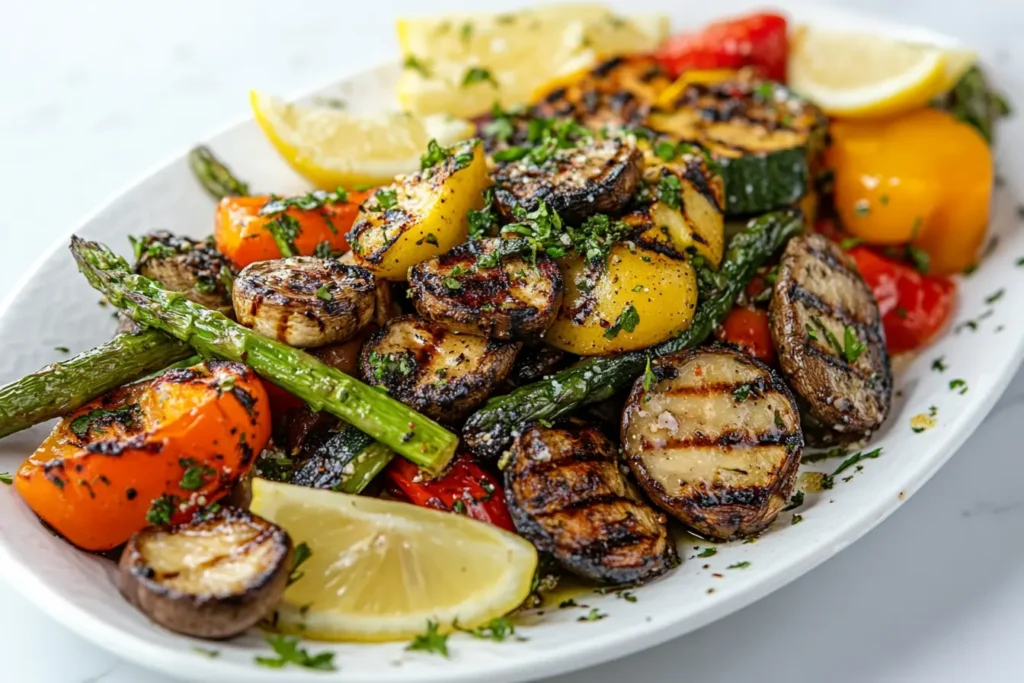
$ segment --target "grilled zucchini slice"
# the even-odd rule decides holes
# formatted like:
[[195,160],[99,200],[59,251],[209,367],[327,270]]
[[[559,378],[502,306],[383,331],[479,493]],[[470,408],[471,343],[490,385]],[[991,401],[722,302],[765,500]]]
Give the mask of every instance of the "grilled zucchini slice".
[[689,326],[695,311],[697,296],[696,272],[687,260],[620,242],[612,246],[606,262],[591,262],[578,253],[559,259],[565,290],[562,307],[545,337],[547,343],[561,350],[584,356],[598,355],[641,349],[661,342]]
[[481,208],[484,203],[483,191],[490,183],[483,147],[479,140],[469,140],[445,149],[441,160],[421,172],[398,178],[390,185],[380,188],[360,208],[360,212],[347,237],[355,263],[370,270],[378,277],[389,280],[405,280],[409,268],[419,262],[445,252],[466,240],[468,228],[467,211]]
[[642,124],[659,94],[673,82],[656,60],[645,57],[616,57],[604,62],[593,69],[569,76],[554,83],[549,90],[537,94],[532,112],[535,116],[552,117],[571,117],[593,130],[637,125]]
[[880,313],[874,297],[847,254],[823,235],[811,234],[790,239],[781,259],[769,309],[770,328],[781,368],[794,392],[802,399],[808,442],[816,447],[863,440],[879,428],[890,412],[893,385],[890,359],[886,347]]
[[517,530],[543,552],[549,553],[564,569],[586,578],[612,584],[632,584],[644,582],[664,573],[678,564],[675,548],[668,534],[665,517],[647,505],[633,485],[619,469],[616,445],[595,428],[578,422],[559,428],[549,428],[538,425],[528,426],[512,445],[513,458],[505,471],[506,500]]
[[664,357],[652,362],[653,377],[640,377],[633,386],[622,417],[622,444],[628,464],[653,502],[702,536],[722,540],[756,534],[770,524],[786,504],[794,486],[803,445],[798,409],[790,391],[773,370],[752,358],[727,347],[709,347]]
[[555,261],[544,254],[538,254],[532,263],[518,253],[507,249],[514,241],[490,238],[460,245],[446,254],[417,264],[410,272],[410,288],[415,306],[420,315],[454,332],[479,335],[503,340],[523,338],[544,333],[553,321],[561,304],[563,288],[561,274]]
[[343,342],[351,338],[373,318],[377,297],[377,290],[373,275],[366,269],[341,264],[338,260],[304,256],[277,260],[256,262],[245,267],[235,280],[233,291],[234,309],[239,322],[263,335],[296,347],[314,347]]
[[459,421],[484,402],[508,376],[520,347],[518,342],[506,342],[469,335],[455,334],[438,325],[414,316],[402,316],[391,320],[380,330],[372,335],[364,346],[360,358],[360,370],[368,383],[386,388],[391,396],[429,417],[449,424]]
[[128,542],[119,562],[118,587],[127,600],[157,624],[173,631],[200,638],[221,639],[240,634],[272,612],[284,592],[292,566],[293,549],[290,537],[282,528],[244,510],[224,508],[209,517],[173,527],[151,527],[136,533]]
[[498,210],[506,222],[515,221],[521,213],[534,210],[543,202],[556,211],[566,223],[575,224],[596,213],[617,213],[628,203],[639,182],[642,168],[642,155],[633,143],[624,139],[604,139],[589,138],[569,147],[552,150],[541,163],[537,164],[532,155],[497,165],[493,175],[495,185],[494,196]]
[[699,150],[688,145],[679,145],[666,141],[656,142],[653,146],[645,140],[639,143],[644,152],[645,165],[642,190],[635,195],[634,208],[621,219],[632,227],[632,239],[637,243],[653,250],[679,257],[700,255],[710,267],[718,269],[724,253],[724,184],[721,178],[711,170]]
[[691,83],[685,87],[674,101],[651,112],[646,122],[649,127],[683,141],[699,144],[711,154],[725,182],[725,210],[728,215],[742,215],[769,211],[798,202],[812,187],[812,179],[826,140],[827,120],[818,108],[795,95],[784,86],[768,81],[743,78],[713,83]]

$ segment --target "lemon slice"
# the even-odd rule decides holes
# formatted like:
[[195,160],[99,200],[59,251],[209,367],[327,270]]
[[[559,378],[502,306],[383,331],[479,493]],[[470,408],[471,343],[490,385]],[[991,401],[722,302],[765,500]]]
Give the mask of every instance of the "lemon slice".
[[574,4],[542,7],[503,14],[465,14],[398,20],[397,31],[405,65],[398,85],[398,97],[403,106],[420,114],[447,113],[468,118],[484,113],[496,102],[505,107],[525,102],[538,87],[552,78],[589,67],[604,55],[652,51],[668,33],[668,18],[656,14],[626,17],[614,13],[602,4]]
[[[891,115],[923,106],[947,88],[951,74],[962,67],[964,55],[933,46],[903,42],[876,35],[845,33],[803,27],[794,32],[788,71],[788,82],[793,89],[815,102],[828,114],[845,117],[874,117]],[[947,67],[951,53],[958,63],[948,72]]]
[[465,628],[483,624],[516,608],[528,596],[538,560],[535,548],[523,539],[491,525],[458,515],[396,502],[272,482],[257,478],[253,481],[251,511],[286,528],[296,546],[304,542],[313,553],[300,567],[301,578],[290,585],[278,607],[278,628],[312,638],[336,641],[376,641],[409,639],[425,631],[428,619],[440,624],[442,633],[456,620]]
[[381,184],[390,183],[396,175],[420,170],[419,158],[433,137],[444,147],[472,136],[475,129],[470,122],[445,115],[419,117],[406,112],[385,113],[367,117],[355,116],[331,107],[290,104],[278,98],[251,91],[250,101],[256,120],[271,143],[294,170],[320,188],[333,189],[340,185]]

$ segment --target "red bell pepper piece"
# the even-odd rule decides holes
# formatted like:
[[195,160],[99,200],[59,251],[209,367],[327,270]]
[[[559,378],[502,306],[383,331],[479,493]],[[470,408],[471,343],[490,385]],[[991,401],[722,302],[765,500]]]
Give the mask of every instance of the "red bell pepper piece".
[[770,333],[768,314],[765,310],[749,308],[742,306],[736,306],[730,312],[726,318],[716,331],[716,336],[719,340],[732,343],[748,354],[770,365],[774,363],[776,355]]
[[403,458],[394,458],[385,470],[386,477],[404,493],[413,504],[463,514],[483,522],[487,522],[514,533],[515,528],[505,503],[503,490],[496,477],[475,462],[470,455],[464,453],[456,456],[447,471],[439,477],[430,479],[414,464]]
[[674,77],[687,70],[738,69],[750,66],[761,76],[780,82],[785,82],[789,48],[786,17],[772,13],[757,13],[737,18],[711,23],[699,32],[677,34],[669,38],[655,53],[656,58]]

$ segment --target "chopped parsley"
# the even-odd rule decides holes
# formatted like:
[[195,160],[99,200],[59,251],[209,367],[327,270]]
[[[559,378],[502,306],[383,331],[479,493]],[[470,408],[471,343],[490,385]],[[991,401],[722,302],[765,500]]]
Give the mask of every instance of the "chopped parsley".
[[986,296],[985,302],[988,304],[993,304],[997,301],[1002,298],[1005,293],[1005,288],[1001,288],[995,292],[987,297]]
[[13,476],[8,472],[0,472],[0,482],[7,485],[11,485],[13,482]]
[[675,174],[669,173],[664,173],[659,181],[657,188],[657,197],[660,202],[671,208],[679,210],[682,206],[682,188],[680,180]]
[[741,569],[749,567],[752,564],[748,561],[741,561],[727,566],[727,569]]
[[651,357],[647,356],[646,365],[643,378],[643,385],[644,391],[650,391],[651,387],[657,382],[657,377],[652,370],[651,363]]
[[576,621],[583,622],[589,622],[598,621],[607,617],[608,615],[600,612],[598,608],[591,608],[589,612],[584,616],[579,617]]
[[110,410],[100,408],[92,410],[72,420],[70,424],[71,431],[78,437],[84,437],[92,430],[101,434],[105,427],[115,423],[119,423],[127,427],[132,425],[136,421],[138,407],[136,403],[121,408]]
[[640,317],[634,305],[630,304],[621,312],[612,326],[605,330],[604,335],[605,339],[614,339],[623,329],[628,333],[633,332],[640,321]]
[[932,370],[940,372],[944,372],[948,367],[945,363],[944,356],[940,356],[933,361],[931,365]]
[[333,256],[333,251],[330,242],[325,240],[317,244],[314,250],[314,256],[325,259]]
[[717,553],[717,549],[714,547],[708,547],[696,555],[698,556],[696,557],[705,558],[713,556]]
[[198,653],[210,658],[216,658],[220,656],[220,651],[218,650],[210,649],[196,646],[192,648],[194,652]]
[[277,657],[255,657],[255,661],[258,665],[270,668],[281,668],[289,664],[304,668],[325,671],[336,671],[337,667],[333,663],[334,652],[327,651],[311,656],[305,648],[299,648],[299,638],[271,633],[266,633],[265,638],[267,642],[274,651]]
[[844,460],[830,476],[833,478],[845,470],[863,460],[870,459],[877,459],[882,453],[882,448],[877,448],[867,452],[859,452]]
[[177,498],[168,494],[164,494],[153,500],[146,516],[146,521],[153,526],[164,526],[169,525],[178,503]]
[[420,158],[421,170],[426,170],[444,162],[450,157],[449,151],[440,145],[433,137],[428,143],[427,150]]
[[[848,363],[853,364],[867,348],[865,343],[861,342],[855,330],[850,326],[844,326],[844,338],[842,344],[836,337],[821,321],[816,315],[811,320],[839,356]],[[820,339],[816,331],[807,324],[807,330],[810,338],[816,341]]]
[[328,289],[327,285],[322,285],[316,289],[315,295],[318,299],[329,302],[332,301],[332,296]]
[[60,353],[66,354],[70,352],[70,348],[63,346],[56,346],[55,345],[54,350]]
[[791,520],[791,525],[795,525],[803,521],[803,516],[798,514],[794,514]]
[[524,158],[530,151],[529,147],[517,146],[510,146],[494,152],[492,156],[493,160],[497,162],[513,162]]
[[803,491],[798,491],[792,495],[790,500],[790,504],[783,509],[783,511],[786,511],[797,508],[803,505],[805,500],[805,495]]
[[481,67],[471,67],[466,72],[462,81],[462,86],[466,87],[476,83],[489,82],[495,88],[499,87],[498,83],[494,78],[489,70]]
[[381,381],[396,374],[404,377],[409,375],[415,370],[415,362],[407,353],[383,354],[374,351],[369,354],[368,362],[374,379]]
[[841,457],[845,457],[849,455],[849,449],[842,447],[834,447],[828,450],[804,455],[801,459],[801,463],[808,463]]
[[438,633],[438,623],[430,619],[427,623],[427,631],[423,634],[417,635],[413,640],[405,649],[408,651],[420,651],[437,654],[448,657],[449,653],[447,647],[447,643],[448,635],[442,635]]
[[216,474],[216,471],[211,468],[197,464],[194,459],[181,459],[179,462],[185,469],[179,485],[183,490],[193,491],[197,490],[205,484],[207,478]]
[[302,541],[295,549],[292,569],[288,581],[288,585],[294,583],[303,577],[304,573],[297,571],[299,567],[307,561],[312,555],[312,551],[306,543]]
[[666,140],[662,140],[654,144],[653,151],[656,156],[667,162],[670,162],[674,160],[678,154],[677,147],[674,143]]
[[922,274],[928,274],[930,270],[930,255],[920,248],[913,245],[908,245],[906,253],[908,258],[914,266],[916,270]]
[[459,32],[461,40],[465,41],[469,41],[472,35],[473,31],[473,25],[468,22],[464,22],[460,27]]
[[501,142],[506,142],[514,135],[515,131],[511,113],[503,111],[500,106],[496,101],[492,109],[492,119],[482,126],[481,131],[485,136],[489,137]]
[[329,192],[322,190],[315,190],[307,194],[284,198],[271,198],[260,210],[260,216],[270,216],[282,214],[290,208],[294,208],[305,211],[319,209],[329,204],[348,203],[348,192],[343,188],[339,186],[335,191]]
[[302,233],[301,226],[295,218],[285,213],[281,213],[272,220],[264,224],[263,228],[271,234],[283,258],[295,257],[299,253],[294,242]]
[[434,246],[438,246],[438,241],[433,232],[427,234],[424,238],[425,242]]
[[384,211],[394,208],[397,204],[397,191],[393,188],[381,188],[374,194],[379,208]]
[[461,266],[457,265],[451,269],[449,276],[444,279],[443,283],[446,289],[457,290],[462,288],[461,282],[457,278],[467,272]]
[[864,242],[863,238],[855,237],[848,237],[841,240],[839,247],[844,250],[849,250],[854,248],[858,246]]
[[426,64],[415,56],[410,53],[405,59],[403,63],[404,68],[407,69],[418,72],[423,78],[430,78],[430,71]]
[[483,639],[488,639],[497,642],[503,642],[508,638],[515,635],[515,628],[513,622],[507,617],[498,617],[493,619],[485,625],[477,627],[473,629],[458,629],[476,638]]
[[854,204],[854,212],[856,216],[861,217],[866,216],[870,214],[870,205],[867,199],[859,199]]
[[753,392],[755,397],[760,393],[757,386],[755,384],[747,383],[736,387],[732,392],[733,400],[738,403],[741,403],[747,400]]
[[959,390],[958,394],[962,395],[967,392],[968,388],[966,381],[962,379],[954,379],[949,382],[949,389],[954,391]]

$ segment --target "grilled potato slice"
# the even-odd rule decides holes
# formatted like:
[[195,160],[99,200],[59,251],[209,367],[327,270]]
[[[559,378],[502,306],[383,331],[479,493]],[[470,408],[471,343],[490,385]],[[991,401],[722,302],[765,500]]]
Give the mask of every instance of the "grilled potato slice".
[[561,303],[563,289],[561,272],[554,260],[543,254],[538,254],[534,263],[505,248],[514,244],[509,240],[492,238],[463,244],[445,254],[417,264],[410,271],[410,286],[416,310],[424,317],[454,332],[479,335],[503,340],[523,338],[544,333],[554,319]]
[[364,346],[360,358],[360,370],[368,383],[386,388],[391,396],[433,419],[451,424],[462,419],[480,405],[508,376],[520,347],[520,343],[506,342],[469,335],[457,335],[436,324],[414,316],[402,316],[391,320],[380,330],[372,335]]
[[553,83],[547,91],[535,94],[534,116],[570,116],[593,129],[638,125],[643,122],[660,94],[673,82],[655,59],[644,57],[615,57],[588,71],[572,75]]
[[365,267],[379,277],[390,280],[405,280],[409,268],[419,262],[443,253],[466,240],[468,227],[467,211],[481,208],[484,203],[483,192],[490,182],[482,144],[476,139],[451,146],[443,151],[443,159],[419,173],[397,178],[395,182],[380,189],[360,207],[360,212],[347,237],[356,264]]
[[199,638],[221,639],[240,634],[272,612],[286,588],[293,561],[292,540],[282,528],[244,510],[224,508],[208,518],[173,527],[151,527],[136,533],[128,542],[119,562],[118,587],[126,599],[154,622],[170,630]]
[[235,280],[233,291],[234,309],[239,322],[263,335],[296,347],[314,347],[343,342],[351,338],[373,318],[377,297],[377,290],[373,275],[366,269],[342,264],[336,260],[305,256],[299,256],[279,260],[256,262],[245,267]]
[[551,345],[568,352],[586,356],[641,349],[663,341],[689,325],[694,313],[698,294],[695,270],[687,261],[646,249],[619,243],[612,247],[606,264],[587,262],[583,256],[576,254],[559,260],[565,288],[563,304],[544,340]]
[[167,231],[157,231],[138,238],[132,238],[135,255],[135,269],[137,273],[158,282],[166,289],[182,293],[190,300],[230,316],[232,315],[231,292],[234,273],[228,262],[217,250],[211,240],[199,241],[175,235]]
[[518,214],[536,209],[543,201],[568,224],[575,224],[596,213],[617,213],[628,203],[640,180],[642,167],[642,155],[633,142],[626,139],[604,139],[590,138],[567,148],[554,150],[543,163],[537,164],[528,156],[518,160],[500,164],[493,173],[495,185],[494,196],[498,210],[506,222],[518,221]]
[[628,464],[653,502],[702,536],[722,540],[756,534],[770,524],[786,504],[794,486],[803,445],[798,408],[788,388],[772,370],[753,358],[726,347],[712,347],[687,351],[652,362],[653,377],[638,378],[623,411],[621,437]]
[[668,147],[656,147],[668,160],[654,153],[649,142],[641,141],[645,164],[642,190],[636,194],[636,207],[622,218],[634,228],[633,238],[637,243],[654,250],[678,256],[699,255],[713,268],[717,269],[724,255],[724,184],[720,176],[711,171],[703,155],[696,148],[676,147],[673,143],[663,142]]
[[579,422],[558,428],[530,425],[516,439],[512,448],[513,457],[505,472],[506,500],[517,530],[543,552],[549,553],[566,569],[582,577],[612,584],[629,584],[643,582],[662,574],[679,563],[675,548],[668,534],[665,517],[648,506],[618,467],[616,445],[596,429]]
[[771,335],[778,353],[781,368],[794,392],[800,397],[804,411],[808,442],[816,447],[864,440],[883,423],[890,411],[893,385],[890,360],[877,303],[852,261],[840,248],[822,235],[812,234],[791,239],[782,256],[769,310]]

